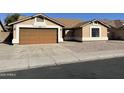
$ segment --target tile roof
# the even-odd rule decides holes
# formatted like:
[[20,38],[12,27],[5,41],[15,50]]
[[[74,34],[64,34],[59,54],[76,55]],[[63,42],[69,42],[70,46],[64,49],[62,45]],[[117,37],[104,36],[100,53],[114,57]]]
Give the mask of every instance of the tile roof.
[[98,21],[102,24],[108,27],[109,27],[109,25],[99,20],[94,19],[89,21],[83,21],[75,19],[70,19],[58,18],[59,19],[55,19],[63,23],[64,25],[65,23],[65,28],[77,28],[82,26],[93,21]]
[[73,27],[78,24],[82,22],[82,20],[76,19],[70,19],[60,18],[56,18],[56,20],[57,20],[65,25],[66,28],[70,28]]

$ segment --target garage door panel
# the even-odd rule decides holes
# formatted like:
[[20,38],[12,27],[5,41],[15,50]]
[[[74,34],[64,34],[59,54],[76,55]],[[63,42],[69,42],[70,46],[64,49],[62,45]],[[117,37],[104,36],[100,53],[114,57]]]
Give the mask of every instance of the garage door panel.
[[20,31],[20,39],[19,40],[20,44],[40,44],[53,43],[57,43],[57,29],[40,29],[26,28],[21,28]]

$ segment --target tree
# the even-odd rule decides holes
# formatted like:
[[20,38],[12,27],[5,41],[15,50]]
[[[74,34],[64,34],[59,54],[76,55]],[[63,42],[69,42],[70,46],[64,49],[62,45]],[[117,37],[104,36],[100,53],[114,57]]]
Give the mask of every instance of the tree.
[[4,21],[5,24],[7,28],[6,29],[11,32],[13,28],[11,27],[13,26],[8,26],[9,23],[17,21],[18,19],[21,15],[18,13],[13,13],[15,14],[11,14],[6,17]]
[[9,15],[5,18],[4,23],[5,21],[5,25],[9,24],[9,23],[17,21],[20,16],[20,14],[18,13],[13,14]]

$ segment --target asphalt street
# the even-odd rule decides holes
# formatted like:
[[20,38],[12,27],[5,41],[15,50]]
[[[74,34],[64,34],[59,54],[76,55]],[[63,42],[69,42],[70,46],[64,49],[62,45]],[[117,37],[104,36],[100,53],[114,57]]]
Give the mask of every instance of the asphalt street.
[[56,66],[51,66],[36,68],[29,69],[17,71],[2,73],[0,73],[0,78],[7,79],[5,78],[12,79],[124,79],[124,57],[119,57],[121,58],[114,58],[101,60],[97,60],[84,62],[77,62],[68,64],[64,64]]

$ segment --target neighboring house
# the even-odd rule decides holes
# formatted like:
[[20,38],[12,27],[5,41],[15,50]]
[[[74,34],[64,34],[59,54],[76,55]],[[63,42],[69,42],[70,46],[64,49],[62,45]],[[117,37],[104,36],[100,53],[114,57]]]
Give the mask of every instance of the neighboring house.
[[13,38],[12,43],[15,44],[39,44],[54,43],[63,42],[62,31],[62,29],[64,26],[65,25],[60,22],[45,15],[40,13],[41,14],[37,14],[33,16],[20,19],[17,21],[9,24],[7,25],[12,25],[13,27]]
[[1,21],[0,22],[0,43],[5,42],[7,39],[10,33],[8,32],[6,32],[6,30],[3,25]]
[[111,39],[120,40],[124,40],[124,21],[122,20],[101,20],[107,24],[108,24],[112,27],[109,29],[110,34],[107,36]]

